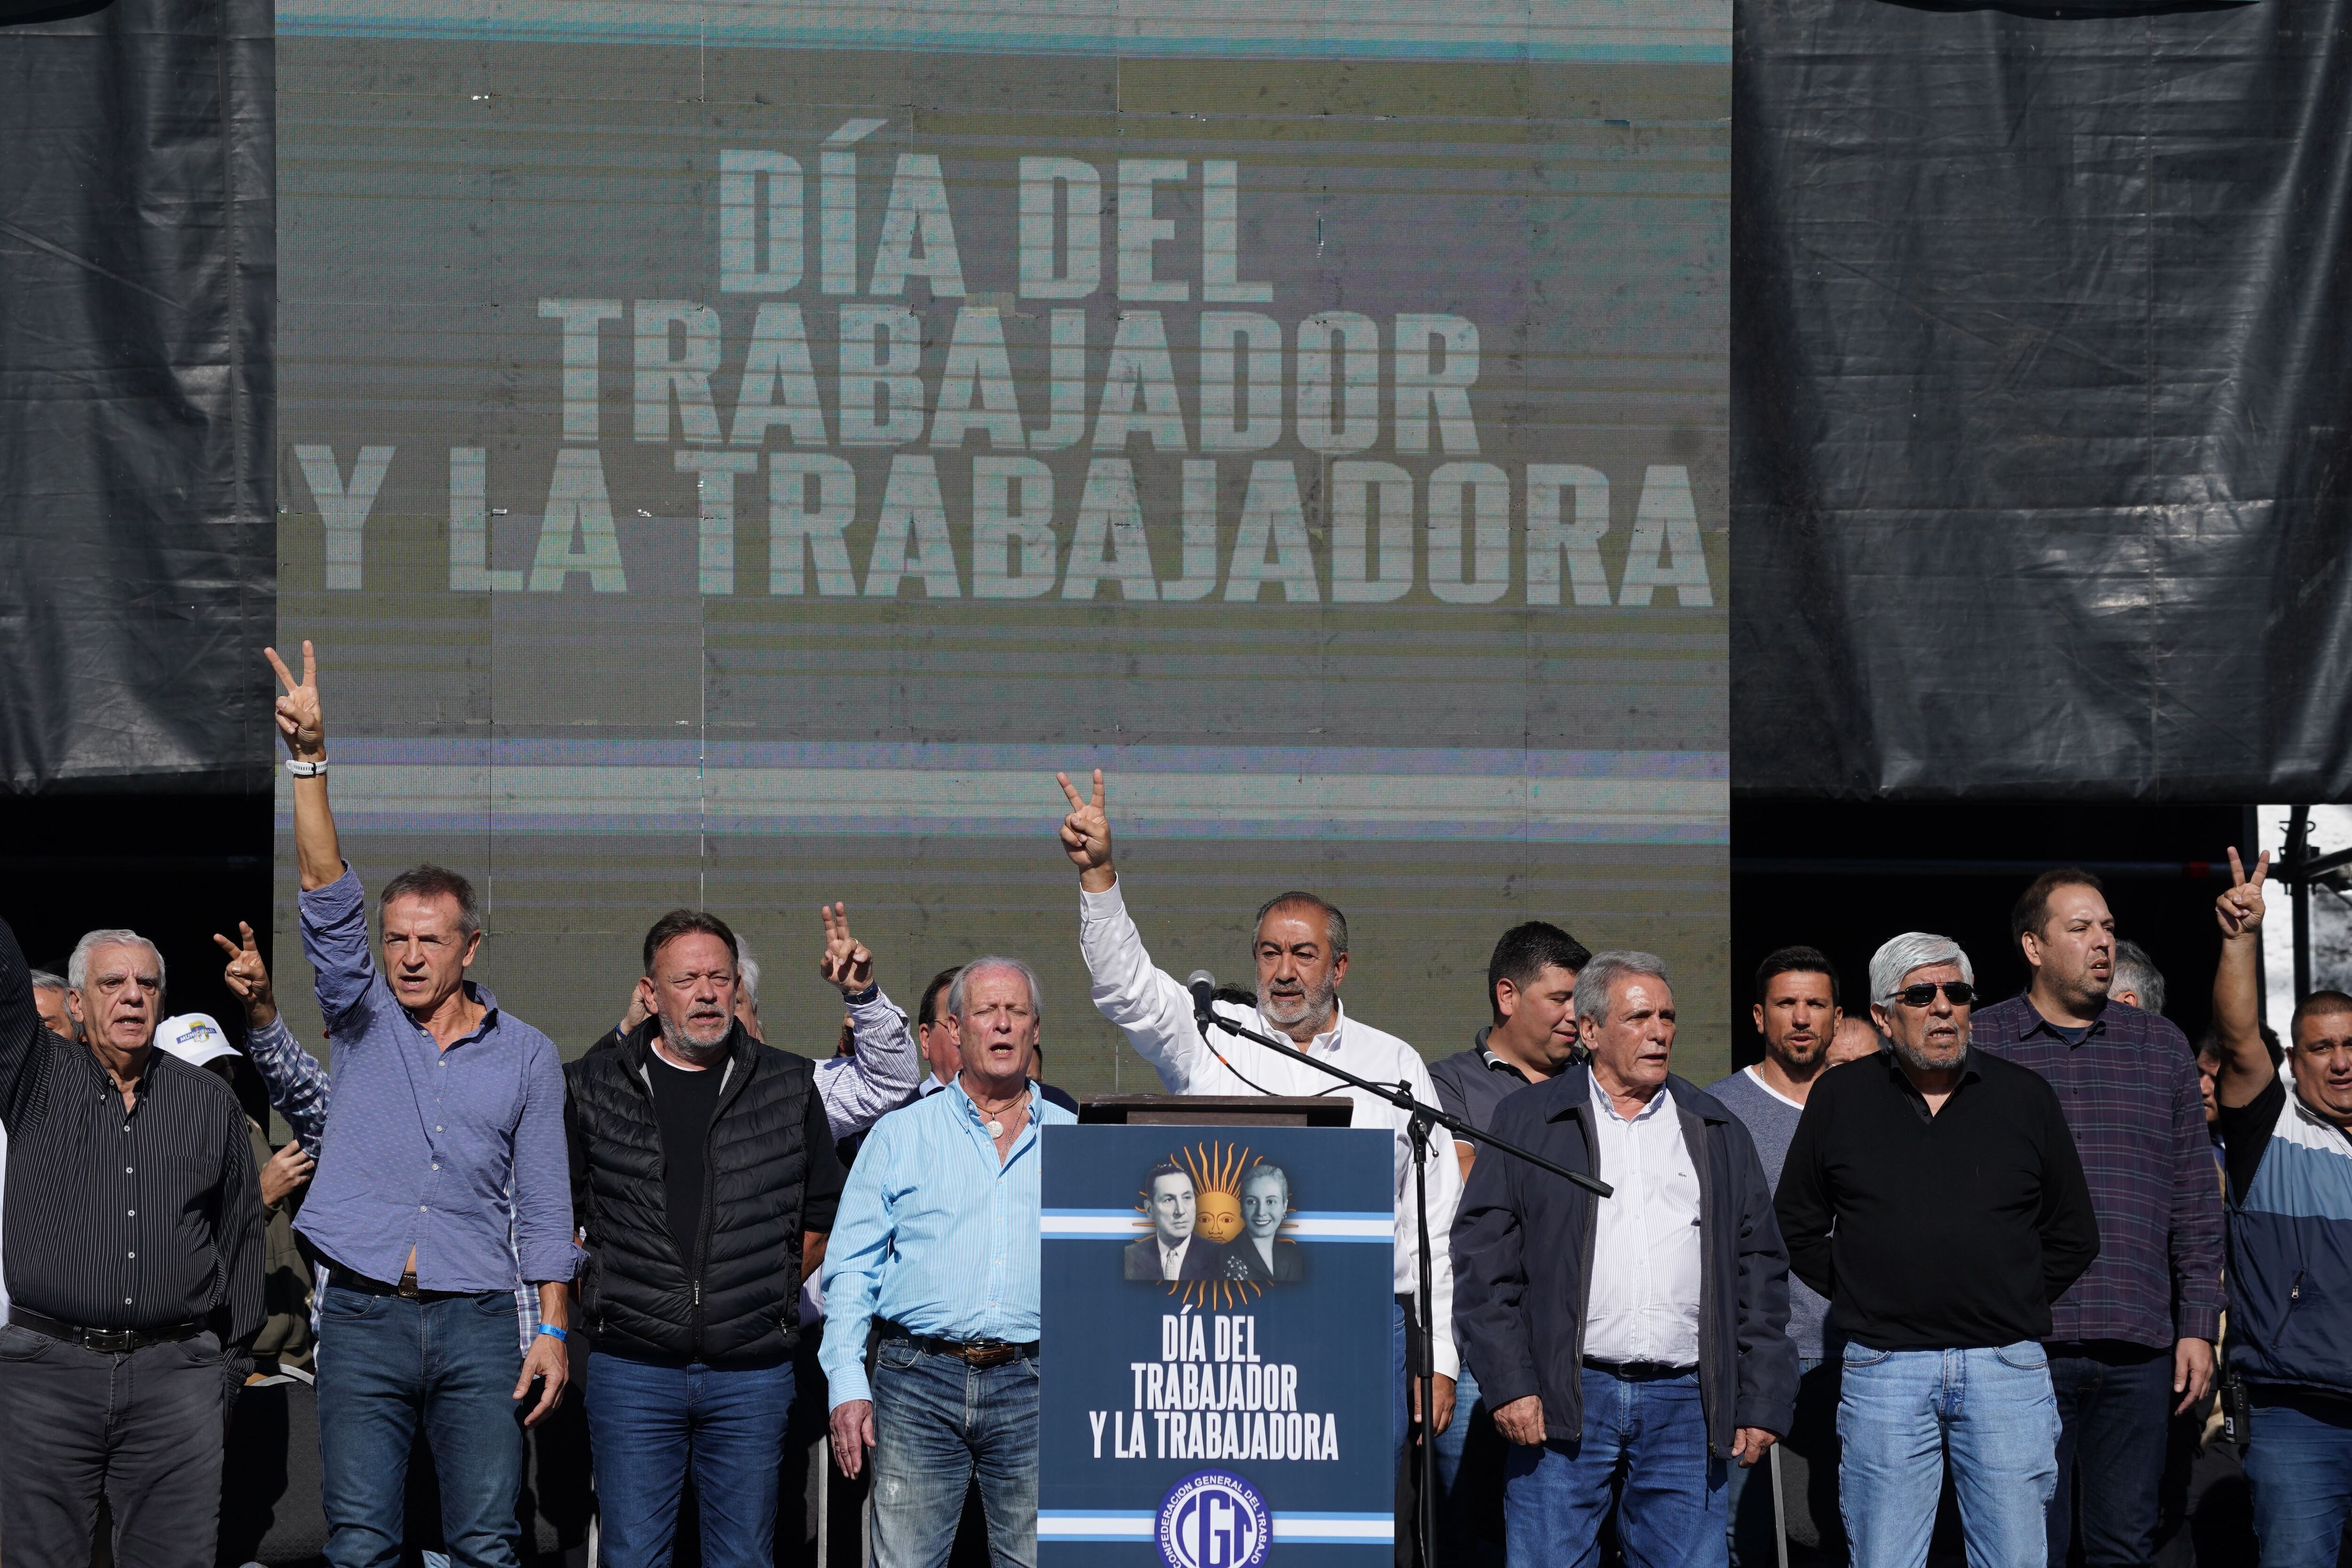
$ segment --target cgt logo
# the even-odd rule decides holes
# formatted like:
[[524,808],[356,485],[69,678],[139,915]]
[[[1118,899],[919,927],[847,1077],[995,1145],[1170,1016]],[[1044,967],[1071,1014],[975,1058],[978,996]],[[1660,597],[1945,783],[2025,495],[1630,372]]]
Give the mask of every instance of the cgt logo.
[[1271,1514],[1253,1484],[1231,1472],[1213,1469],[1194,1473],[1177,1483],[1164,1499],[1157,1519],[1157,1543],[1167,1568],[1256,1568],[1265,1560],[1271,1538]]

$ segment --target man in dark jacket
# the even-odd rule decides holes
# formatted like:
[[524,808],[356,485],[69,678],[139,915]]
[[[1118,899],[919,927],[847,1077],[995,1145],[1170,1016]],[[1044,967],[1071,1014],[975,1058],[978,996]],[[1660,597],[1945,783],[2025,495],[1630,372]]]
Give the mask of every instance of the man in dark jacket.
[[1457,1336],[1510,1450],[1506,1468],[1505,1526],[1512,1568],[1590,1568],[1613,1494],[1619,1498],[1618,1536],[1628,1562],[1678,1563],[1722,1560],[1729,1464],[1753,1465],[1790,1424],[1797,1384],[1796,1353],[1786,1335],[1787,1262],[1758,1154],[1744,1127],[1717,1100],[1668,1071],[1675,1011],[1662,962],[1646,952],[1601,952],[1579,973],[1575,1010],[1590,1059],[1504,1100],[1492,1123],[1496,1135],[1612,1184],[1606,1201],[1524,1162],[1489,1155],[1475,1163],[1453,1230]]
[[809,1061],[758,1044],[736,1019],[739,945],[727,923],[708,912],[677,910],[656,921],[643,945],[654,1013],[618,1046],[583,1058],[566,1069],[574,1210],[591,1255],[583,1287],[583,1327],[593,1340],[586,1397],[601,1514],[601,1559],[612,1568],[646,1568],[668,1560],[688,1458],[700,1506],[702,1556],[709,1568],[748,1568],[772,1561],[779,1465],[792,1401],[801,1279],[819,1261],[844,1179]]

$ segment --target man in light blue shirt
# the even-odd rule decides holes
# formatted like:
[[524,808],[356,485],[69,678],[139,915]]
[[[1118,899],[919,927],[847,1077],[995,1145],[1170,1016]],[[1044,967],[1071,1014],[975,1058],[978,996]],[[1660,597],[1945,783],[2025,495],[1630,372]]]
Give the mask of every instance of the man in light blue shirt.
[[[1034,1568],[1036,1557],[1040,1208],[1038,1125],[1073,1122],[1074,1114],[1044,1100],[1029,1076],[1041,1025],[1042,995],[1031,967],[1017,959],[984,956],[963,966],[948,990],[948,1011],[956,1019],[962,1064],[953,1085],[880,1120],[859,1153],[842,1197],[823,1274],[829,1322],[820,1357],[830,1384],[833,1449],[845,1474],[855,1478],[874,1449],[874,1568],[940,1568],[950,1551],[966,1488],[977,1473],[993,1568]],[[870,1322],[881,1331],[870,1381],[864,1360]]]

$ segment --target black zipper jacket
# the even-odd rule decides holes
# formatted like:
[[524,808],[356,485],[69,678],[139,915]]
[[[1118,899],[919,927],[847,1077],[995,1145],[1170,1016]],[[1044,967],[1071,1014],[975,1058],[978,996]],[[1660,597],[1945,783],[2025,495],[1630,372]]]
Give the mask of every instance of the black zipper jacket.
[[702,1151],[704,1178],[698,1232],[691,1256],[683,1256],[669,1226],[665,1184],[667,1160],[646,1064],[659,1021],[650,1019],[615,1048],[597,1051],[567,1066],[567,1118],[574,1213],[590,1255],[582,1283],[583,1322],[599,1351],[636,1359],[725,1366],[771,1365],[790,1356],[797,1342],[803,1232],[829,1232],[844,1179],[807,1059],[758,1044],[736,1027],[724,1065],[709,1069],[725,1075]]

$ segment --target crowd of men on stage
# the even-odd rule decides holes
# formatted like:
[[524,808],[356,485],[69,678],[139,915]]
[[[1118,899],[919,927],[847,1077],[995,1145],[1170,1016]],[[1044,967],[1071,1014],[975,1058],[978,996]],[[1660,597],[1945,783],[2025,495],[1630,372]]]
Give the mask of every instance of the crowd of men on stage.
[[[315,1378],[330,1563],[371,1568],[401,1557],[410,1454],[430,1454],[448,1558],[465,1568],[513,1568],[526,1428],[565,1399],[572,1332],[590,1336],[583,1398],[608,1568],[665,1565],[690,1473],[711,1568],[770,1563],[786,1430],[795,1400],[823,1399],[839,1469],[869,1476],[877,1568],[940,1568],[974,1483],[996,1568],[1036,1561],[1040,1127],[1074,1119],[1037,1078],[1042,994],[1021,959],[976,956],[931,982],[910,1025],[834,905],[820,968],[845,999],[845,1050],[820,1063],[762,1044],[752,967],[725,921],[681,909],[652,925],[629,1018],[574,1062],[470,979],[482,920],[463,876],[419,866],[379,889],[380,954],[369,943],[369,899],[338,847],[312,650],[277,702],[293,787],[301,934],[333,1052],[331,1074],[287,1031],[250,930],[222,943],[249,1026],[245,1052],[296,1138],[274,1151],[219,1071],[236,1054],[211,1026],[165,1023],[162,955],[131,931],[90,932],[61,977],[31,971],[0,923],[0,1116],[7,1141],[0,1428],[13,1437],[0,1510],[8,1568],[85,1568],[102,1495],[120,1568],[211,1561],[226,1410],[250,1377],[298,1363]],[[2027,888],[2012,920],[2029,990],[1985,1006],[1958,943],[1914,931],[1876,951],[1863,1023],[1822,952],[1784,948],[1755,977],[1764,1060],[1704,1089],[1671,1073],[1676,1007],[1664,964],[1533,921],[1502,936],[1487,973],[1492,1026],[1438,1065],[1341,1008],[1346,920],[1314,894],[1281,894],[1257,916],[1255,999],[1217,1010],[1370,1080],[1407,1083],[1473,1126],[1609,1184],[1608,1198],[1438,1129],[1416,1173],[1405,1112],[1352,1089],[1354,1122],[1396,1140],[1394,1431],[1433,1442],[1442,1491],[1438,1563],[1587,1568],[1609,1531],[1628,1563],[1760,1563],[1776,1554],[1760,1462],[1784,1439],[1810,1461],[1822,1533],[1865,1568],[1919,1568],[1948,1476],[1977,1568],[2149,1563],[2173,1435],[2213,1407],[2223,1342],[2264,1564],[2332,1564],[2352,1490],[2352,995],[2317,992],[2297,1006],[2284,1053],[2264,1042],[2255,974],[2267,859],[2246,875],[2231,855],[2211,1036],[2200,1056],[2162,1016],[2161,979],[2116,928],[2096,877],[2057,869]],[[1124,903],[1101,773],[1087,793],[1062,778],[1091,998],[1176,1094],[1330,1092],[1315,1068],[1239,1037],[1205,1041],[1188,989],[1155,966]],[[1406,1322],[1422,1275],[1411,1194],[1430,1194],[1432,1409],[1406,1375]],[[1163,1234],[1145,1260],[1183,1279],[1187,1247]]]

